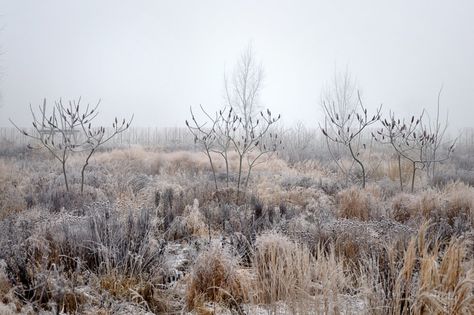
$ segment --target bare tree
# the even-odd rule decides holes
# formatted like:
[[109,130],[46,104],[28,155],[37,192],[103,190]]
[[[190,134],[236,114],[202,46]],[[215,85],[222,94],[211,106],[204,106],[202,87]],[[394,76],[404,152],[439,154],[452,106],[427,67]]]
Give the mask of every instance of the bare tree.
[[448,126],[448,113],[446,113],[445,123],[441,122],[440,111],[440,103],[441,95],[443,88],[442,86],[438,92],[437,101],[436,115],[433,122],[428,114],[427,117],[428,121],[425,127],[434,137],[433,142],[428,149],[430,155],[430,160],[434,162],[429,162],[426,168],[427,174],[430,177],[436,177],[436,165],[438,162],[438,153],[442,146],[446,144],[444,140],[445,136]]
[[[280,119],[279,115],[276,119],[268,109],[264,112],[259,110],[259,99],[263,83],[263,77],[264,73],[262,65],[256,61],[255,55],[251,44],[249,44],[246,49],[241,55],[233,71],[230,83],[226,76],[225,79],[225,89],[226,101],[229,108],[234,111],[233,117],[228,119],[227,124],[231,123],[233,127],[233,136],[227,137],[239,157],[238,175],[237,182],[237,199],[239,198],[243,176],[243,162],[247,161],[247,175],[245,181],[245,191],[247,188],[251,172],[254,167],[261,162],[261,157],[276,151],[276,149],[280,143],[277,134],[269,132],[270,127]],[[253,156],[254,150],[258,150],[257,154]],[[225,123],[223,130],[226,130]],[[224,142],[227,146],[229,142]]]
[[245,181],[245,192],[247,189],[252,169],[257,165],[265,162],[262,157],[271,155],[276,152],[278,148],[282,145],[281,136],[280,140],[276,132],[272,133],[270,127],[280,120],[280,114],[276,118],[272,116],[271,112],[268,108],[265,113],[260,111],[261,119],[254,119],[250,118],[245,130],[245,134],[248,134],[248,137],[243,138],[239,141],[234,141],[235,138],[230,139],[234,145],[235,149],[239,155],[238,189],[239,194],[242,169],[242,161],[244,157],[247,162],[247,173]]
[[[80,146],[81,150],[87,153],[81,171],[81,192],[82,194],[84,189],[85,171],[91,158],[98,148],[106,143],[117,135],[123,132],[129,128],[133,120],[133,115],[128,121],[124,118],[120,122],[116,117],[112,125],[112,129],[110,133],[106,134],[106,127],[101,127],[93,128],[91,121],[96,116],[88,116],[89,108],[88,104],[84,114],[79,116],[79,120],[85,141]],[[98,104],[92,111],[96,111]],[[79,107],[76,108],[79,112]]]
[[204,122],[198,122],[191,110],[192,122],[185,121],[187,126],[197,142],[201,144],[204,152],[208,158],[213,173],[215,187],[218,191],[218,186],[212,153],[219,155],[223,158],[226,169],[226,187],[229,187],[230,177],[229,153],[233,151],[237,153],[239,163],[237,171],[237,199],[238,201],[243,186],[247,189],[253,168],[264,160],[261,158],[275,152],[281,141],[275,132],[270,132],[271,128],[281,117],[274,117],[269,110],[259,112],[259,98],[262,86],[263,72],[261,65],[257,64],[251,45],[250,44],[240,57],[230,79],[224,76],[226,105],[211,116],[201,105],[201,110],[206,118]]
[[61,164],[66,190],[70,190],[67,171],[67,162],[72,153],[87,152],[85,160],[81,170],[81,193],[83,192],[84,184],[85,170],[89,163],[89,160],[97,149],[116,135],[128,129],[134,116],[126,123],[125,118],[121,124],[115,117],[115,122],[112,124],[113,130],[111,134],[106,137],[106,129],[103,127],[93,128],[92,121],[97,117],[100,101],[94,106],[87,105],[83,111],[81,107],[81,97],[76,101],[70,101],[65,105],[61,99],[52,107],[52,111],[48,116],[46,108],[46,98],[43,103],[39,108],[40,119],[30,104],[30,109],[33,120],[32,124],[35,130],[35,133],[29,133],[25,130],[20,128],[10,119],[10,121],[22,134],[38,141],[42,147],[46,148],[56,160],[58,160]]
[[[49,117],[46,111],[46,99],[44,99],[42,104],[39,108],[40,119],[30,104],[30,110],[33,120],[32,125],[37,133],[31,134],[26,131],[21,129],[10,119],[10,122],[23,134],[40,142],[40,144],[50,152],[54,158],[60,162],[61,164],[66,190],[69,191],[69,186],[66,165],[71,153],[78,149],[79,145],[76,140],[77,136],[77,129],[80,125],[78,114],[77,115],[79,105],[69,101],[68,105],[64,105],[61,99],[56,102]],[[82,114],[87,118],[95,117],[93,108],[90,112]]]
[[247,189],[252,170],[256,166],[264,161],[262,157],[267,156],[275,152],[281,143],[281,141],[275,132],[270,132],[270,127],[279,120],[281,116],[273,117],[269,109],[264,112],[260,112],[260,118],[255,118],[249,117],[247,125],[233,108],[225,108],[217,112],[212,116],[201,106],[202,111],[206,117],[206,121],[202,123],[198,122],[191,109],[192,122],[186,122],[187,127],[194,136],[196,143],[200,144],[209,161],[213,173],[215,188],[217,192],[218,186],[212,153],[216,153],[222,157],[225,163],[226,169],[226,186],[229,186],[229,177],[230,172],[229,163],[229,154],[232,150],[237,153],[239,162],[237,172],[237,199],[239,199],[242,186]]
[[412,165],[411,186],[411,191],[414,191],[415,178],[417,170],[421,170],[431,163],[438,163],[448,159],[454,148],[454,142],[449,146],[445,155],[441,157],[439,156],[434,160],[428,149],[434,145],[436,140],[436,134],[429,132],[422,123],[424,115],[424,111],[416,119],[414,115],[408,120],[396,118],[394,114],[390,113],[388,119],[382,120],[382,128],[372,135],[378,142],[383,143],[390,144],[398,156],[400,187],[403,192],[403,184],[401,166],[401,159],[403,158],[409,161]]
[[[369,116],[367,109],[363,104],[360,94],[355,88],[355,84],[347,71],[342,75],[335,73],[333,85],[326,90],[322,97],[322,106],[325,116],[325,120],[324,127],[320,127],[327,141],[328,149],[339,169],[347,176],[348,172],[341,163],[339,163],[330,146],[329,141],[343,146],[348,150],[353,161],[359,165],[362,173],[362,187],[365,188],[366,182],[366,168],[360,155],[361,144],[360,141],[362,134],[365,129],[379,120],[380,116],[381,106],[378,107],[374,115]],[[362,148],[367,147],[363,143]]]
[[[347,122],[349,113],[355,111],[358,105],[356,93],[357,89],[355,80],[353,80],[348,70],[346,68],[345,72],[334,72],[333,80],[325,86],[321,95],[321,99],[320,104],[326,117],[328,112],[333,118],[337,116],[342,119],[341,124],[345,125]],[[345,177],[347,182],[349,180],[350,172],[353,166],[354,160],[348,169],[341,160],[344,155],[344,151],[346,148],[338,142],[333,142],[327,137],[325,137],[326,142],[326,146],[331,157],[337,167]]]
[[398,162],[399,174],[400,190],[403,191],[403,181],[401,163],[402,158],[407,159],[412,165],[412,191],[414,188],[414,182],[417,165],[419,163],[419,156],[417,144],[425,144],[420,142],[416,141],[416,132],[423,116],[423,112],[417,119],[414,115],[407,123],[404,119],[397,119],[392,111],[389,115],[389,119],[382,120],[382,128],[375,133],[377,134],[372,133],[372,137],[377,141],[381,143],[390,144],[396,153]]
[[[201,110],[205,115],[208,120],[207,122],[201,123],[198,122],[191,108],[190,107],[191,119],[191,124],[186,120],[185,122],[187,127],[194,137],[194,142],[198,143],[202,146],[203,150],[209,161],[211,168],[213,176],[216,191],[218,190],[217,179],[213,159],[211,154],[214,150],[214,146],[216,141],[216,132],[215,127],[218,122],[220,117],[216,115],[216,117],[212,117],[206,112],[202,106],[200,106]],[[209,126],[205,125],[210,122]]]
[[240,57],[231,75],[230,82],[226,75],[224,78],[225,88],[225,95],[227,106],[234,109],[243,120],[244,129],[248,130],[250,128],[247,128],[250,123],[250,118],[255,118],[259,110],[259,101],[260,93],[262,88],[264,71],[262,65],[256,61],[255,55],[251,44],[249,44]]
[[236,115],[234,109],[231,107],[226,107],[218,112],[218,121],[216,125],[215,131],[216,135],[216,147],[214,151],[222,157],[224,161],[226,170],[226,187],[229,187],[230,172],[229,165],[229,153],[232,148],[232,139],[234,138],[239,126],[240,122],[238,115]]

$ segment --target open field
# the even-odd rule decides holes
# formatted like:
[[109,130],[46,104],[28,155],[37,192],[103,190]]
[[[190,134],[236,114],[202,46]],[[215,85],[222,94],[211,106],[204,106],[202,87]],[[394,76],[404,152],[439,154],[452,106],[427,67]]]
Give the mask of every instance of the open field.
[[474,0],[446,1],[189,1],[0,0],[0,315],[148,315],[159,314],[206,315],[429,315],[474,315]]
[[[81,155],[72,156],[69,162],[70,191],[65,191],[60,165],[44,151],[4,144],[0,153],[0,276],[1,314],[162,314],[471,314],[474,307],[474,213],[473,162],[469,155],[460,153],[439,166],[440,177],[428,179],[423,172],[416,179],[415,193],[400,192],[395,161],[383,152],[373,153],[366,189],[358,188],[359,177],[342,177],[329,159],[298,159],[282,152],[271,157],[256,167],[246,192],[238,198],[232,180],[227,188],[224,164],[217,158],[215,164],[219,190],[215,190],[212,173],[205,155],[200,152],[145,148],[138,146],[103,150],[95,155],[87,172],[84,193],[79,192]],[[237,168],[237,155],[230,154],[231,175]]]

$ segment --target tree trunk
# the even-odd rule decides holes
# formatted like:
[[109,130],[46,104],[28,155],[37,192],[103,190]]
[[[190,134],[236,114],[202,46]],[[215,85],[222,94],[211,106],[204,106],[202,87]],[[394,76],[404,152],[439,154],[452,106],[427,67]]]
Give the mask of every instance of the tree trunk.
[[65,182],[66,189],[69,193],[69,188],[67,176],[66,165],[66,160],[67,162],[66,155],[66,147],[63,151],[63,156],[61,161],[62,165],[62,169]]
[[224,156],[225,163],[226,169],[226,186],[228,189],[229,185],[229,166],[227,152],[226,152]]
[[249,180],[252,168],[253,168],[253,163],[248,166],[248,170],[245,184],[245,192],[247,191]]
[[65,182],[66,189],[69,193],[69,188],[67,176],[66,167],[66,161],[63,160],[62,163],[62,167],[63,175]]
[[242,169],[242,165],[243,155],[240,155],[239,158],[239,166],[238,175],[237,192],[237,203],[239,202],[240,192],[241,179]]
[[411,185],[411,191],[413,194],[414,190],[415,177],[416,173],[416,164],[417,163],[413,162],[412,178]]
[[354,160],[360,165],[362,172],[362,188],[364,189],[366,186],[366,181],[365,168],[361,161],[358,159],[354,153],[350,141],[348,147],[349,145],[350,152]]
[[213,175],[214,182],[215,186],[215,190],[218,191],[218,188],[216,175],[214,165],[212,159],[212,158],[209,151],[207,147],[206,148],[206,154],[208,157],[210,164]]
[[398,154],[398,163],[399,173],[400,187],[402,193],[403,191],[403,181],[402,177],[401,160],[401,156],[402,155]]
[[83,194],[84,185],[85,179],[85,170],[88,165],[88,163],[91,157],[95,151],[95,149],[93,149],[89,154],[86,159],[81,171],[81,194]]

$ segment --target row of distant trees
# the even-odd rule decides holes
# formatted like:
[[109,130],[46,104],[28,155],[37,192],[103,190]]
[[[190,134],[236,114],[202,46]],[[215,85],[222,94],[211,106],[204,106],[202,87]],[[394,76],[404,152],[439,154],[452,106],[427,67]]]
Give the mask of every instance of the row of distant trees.
[[[354,167],[347,168],[341,161],[341,150],[345,151],[360,171],[358,178],[365,189],[367,178],[366,132],[371,131],[371,139],[392,149],[398,160],[400,189],[404,189],[402,173],[402,159],[411,163],[411,190],[413,191],[417,171],[424,170],[431,176],[435,176],[437,164],[448,159],[454,148],[454,142],[446,143],[444,138],[449,121],[441,121],[439,96],[436,116],[433,122],[424,110],[419,115],[406,118],[397,117],[392,111],[384,118],[381,113],[382,106],[377,107],[371,114],[364,104],[361,95],[348,71],[343,74],[336,74],[333,82],[324,89],[321,99],[321,104],[325,118],[320,127],[325,139],[328,151],[340,172],[348,178],[353,177]],[[207,157],[212,172],[215,191],[220,190],[222,185],[227,188],[234,184],[237,189],[237,199],[247,190],[253,169],[283,147],[282,136],[277,133],[276,123],[280,120],[280,115],[273,115],[269,109],[261,108],[260,99],[264,74],[262,66],[256,59],[250,44],[240,57],[232,72],[224,77],[225,97],[224,105],[215,112],[210,112],[200,105],[197,114],[190,108],[191,117],[185,123],[194,138],[195,144],[199,146]],[[36,140],[42,147],[46,148],[61,165],[66,189],[70,189],[67,172],[67,163],[71,155],[81,152],[84,159],[81,169],[81,192],[83,192],[85,172],[91,158],[98,149],[117,135],[128,129],[133,119],[114,120],[111,133],[107,134],[103,126],[94,127],[93,122],[98,114],[99,101],[95,106],[82,105],[80,99],[66,104],[61,101],[56,102],[49,114],[46,108],[46,100],[36,111],[30,106],[35,132],[31,133],[14,125],[23,134]],[[221,159],[225,166],[225,180],[220,184],[216,167],[217,159]],[[238,161],[237,171],[230,168],[230,153],[237,153]],[[300,142],[310,142],[306,137],[293,140]]]

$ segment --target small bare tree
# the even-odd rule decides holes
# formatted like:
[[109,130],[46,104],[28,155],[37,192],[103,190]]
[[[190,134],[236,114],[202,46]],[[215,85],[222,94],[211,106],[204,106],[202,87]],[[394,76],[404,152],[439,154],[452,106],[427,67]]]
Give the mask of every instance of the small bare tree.
[[[350,72],[346,68],[345,72],[334,72],[333,80],[327,84],[322,90],[320,103],[325,116],[327,111],[329,111],[331,116],[335,117],[336,115],[343,120],[347,120],[348,114],[353,111],[358,107],[356,92],[357,90],[356,81],[352,79]],[[347,148],[337,142],[330,141],[329,137],[325,137],[326,147],[333,161],[338,169],[345,177],[347,182],[349,179],[351,170],[355,162],[353,159],[351,164],[348,168],[341,160],[345,153]],[[345,121],[341,121],[344,125]]]
[[[191,108],[190,107],[191,119],[191,123],[186,120],[185,122],[187,127],[194,137],[194,142],[201,145],[205,154],[209,161],[211,168],[216,191],[218,190],[217,178],[213,160],[211,153],[214,151],[214,147],[216,142],[216,132],[215,127],[219,120],[219,116],[212,117],[206,112],[202,106],[200,106],[201,110],[205,115],[209,121],[203,123],[199,123],[196,118]],[[205,126],[209,122],[209,126]]]
[[[30,135],[26,130],[20,129],[10,118],[10,122],[24,135],[36,140],[51,153],[53,157],[61,163],[63,177],[67,191],[69,191],[69,186],[66,165],[71,153],[79,148],[77,141],[77,128],[80,126],[78,108],[79,105],[71,101],[65,106],[61,100],[56,102],[49,117],[46,111],[46,99],[44,99],[42,104],[39,108],[40,119],[30,104],[30,110],[33,120],[32,124],[36,132]],[[92,108],[91,111],[83,114],[86,118],[94,118],[96,114]]]
[[232,140],[235,136],[239,125],[239,118],[237,114],[236,116],[233,107],[226,107],[218,112],[218,121],[215,128],[216,136],[216,147],[214,151],[218,154],[223,158],[225,164],[226,174],[226,187],[229,187],[230,174],[229,161],[229,153],[232,147]]
[[212,152],[223,158],[226,170],[226,187],[229,187],[230,175],[229,153],[233,151],[237,153],[239,163],[237,171],[237,199],[238,201],[243,186],[247,189],[253,168],[263,161],[262,157],[274,153],[281,142],[275,132],[270,132],[271,126],[279,120],[280,116],[274,117],[268,109],[264,112],[258,112],[259,100],[263,78],[263,71],[261,65],[257,64],[250,44],[240,57],[229,81],[226,76],[224,77],[226,106],[211,116],[201,105],[201,110],[206,118],[204,123],[198,122],[191,110],[192,122],[186,122],[187,127],[194,136],[196,142],[200,143],[210,163],[214,178],[214,184],[217,191],[218,187]]
[[421,120],[423,116],[423,112],[417,119],[414,115],[407,123],[404,119],[397,119],[392,112],[389,115],[389,119],[382,120],[382,128],[375,133],[377,134],[372,133],[373,138],[380,143],[385,144],[390,144],[396,153],[398,162],[399,174],[400,190],[403,191],[403,181],[401,161],[402,158],[407,159],[412,165],[412,191],[414,188],[414,182],[417,165],[419,159],[418,151],[416,137],[416,132],[420,125]]
[[[83,194],[85,177],[85,171],[93,154],[103,145],[108,142],[117,135],[123,132],[129,128],[133,120],[133,115],[128,121],[124,118],[120,122],[116,117],[112,125],[112,131],[107,135],[105,127],[100,127],[94,128],[91,123],[91,120],[96,116],[92,117],[83,114],[79,119],[80,125],[83,132],[83,139],[85,139],[80,146],[81,151],[87,152],[81,171],[81,192]],[[89,113],[89,106],[88,104],[85,113]],[[96,110],[98,105],[93,109]]]
[[[275,153],[281,142],[276,133],[270,131],[270,127],[278,121],[280,116],[274,118],[269,110],[260,113],[260,118],[254,119],[251,116],[246,124],[233,108],[225,108],[216,112],[213,117],[200,107],[207,120],[203,123],[199,123],[191,109],[192,122],[186,122],[187,127],[194,136],[196,143],[200,144],[209,161],[213,175],[216,191],[218,190],[218,186],[215,168],[212,153],[216,153],[222,157],[225,163],[226,171],[226,185],[228,188],[230,175],[229,158],[229,154],[232,150],[237,153],[239,163],[237,171],[237,198],[238,200],[243,186],[247,189],[251,173],[254,167],[263,162],[262,157]],[[246,177],[244,173],[246,170]]]
[[276,133],[270,131],[271,126],[280,120],[280,115],[277,117],[273,117],[271,112],[268,108],[265,112],[260,112],[261,118],[253,119],[250,117],[247,125],[243,125],[244,131],[240,137],[231,138],[231,141],[239,157],[238,182],[237,190],[239,195],[241,184],[243,168],[242,163],[245,157],[247,164],[247,173],[245,181],[245,192],[247,189],[252,169],[259,164],[263,163],[262,157],[270,155],[276,152],[279,146],[282,144]]
[[[373,115],[369,116],[367,110],[364,106],[359,93],[357,93],[358,99],[358,108],[352,108],[349,106],[339,106],[334,102],[331,103],[323,102],[323,107],[325,115],[325,123],[324,128],[320,126],[322,132],[326,139],[342,145],[347,148],[353,160],[360,166],[362,174],[362,188],[365,188],[366,184],[366,168],[360,156],[358,141],[364,130],[369,126],[377,122],[380,118],[381,106],[377,108],[376,113]],[[342,104],[346,104],[344,101]]]
[[81,193],[83,192],[84,184],[85,170],[92,156],[100,146],[107,142],[116,135],[128,129],[133,118],[133,116],[127,123],[124,119],[120,125],[116,117],[113,126],[113,130],[111,134],[106,137],[106,129],[103,127],[93,128],[92,121],[97,117],[100,101],[94,106],[87,105],[83,111],[81,107],[81,97],[76,101],[74,100],[64,104],[62,100],[57,101],[53,107],[51,112],[48,116],[46,108],[46,98],[43,103],[39,108],[39,117],[30,104],[30,109],[33,120],[32,124],[35,132],[29,134],[26,130],[19,128],[10,118],[10,122],[24,135],[38,141],[40,145],[48,150],[54,158],[61,163],[63,177],[67,191],[70,190],[68,179],[67,166],[67,162],[72,153],[87,152],[83,166],[81,168]]
[[411,183],[411,191],[414,191],[415,178],[417,170],[421,170],[431,163],[438,163],[448,159],[454,148],[454,142],[449,146],[445,155],[441,157],[439,156],[434,160],[428,149],[435,144],[436,138],[436,134],[430,133],[424,127],[422,122],[424,115],[424,110],[417,119],[413,115],[410,120],[396,118],[394,114],[390,113],[388,119],[382,120],[382,128],[375,133],[377,134],[372,133],[373,138],[380,143],[390,144],[393,149],[396,153],[398,157],[400,188],[403,192],[403,183],[401,167],[401,159],[403,158],[409,161],[412,166]]

